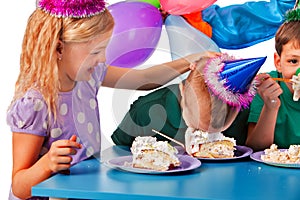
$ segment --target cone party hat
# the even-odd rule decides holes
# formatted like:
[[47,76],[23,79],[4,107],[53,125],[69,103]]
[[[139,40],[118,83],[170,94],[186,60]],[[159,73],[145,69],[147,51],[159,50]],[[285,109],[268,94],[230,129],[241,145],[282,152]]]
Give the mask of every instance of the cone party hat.
[[232,56],[226,54],[222,54],[222,56],[210,59],[207,63],[204,69],[204,77],[208,87],[212,93],[229,105],[234,107],[241,108],[247,108],[251,102],[253,98],[256,93],[256,88],[254,79],[257,73],[266,60],[266,57],[251,58],[245,59],[236,59]]

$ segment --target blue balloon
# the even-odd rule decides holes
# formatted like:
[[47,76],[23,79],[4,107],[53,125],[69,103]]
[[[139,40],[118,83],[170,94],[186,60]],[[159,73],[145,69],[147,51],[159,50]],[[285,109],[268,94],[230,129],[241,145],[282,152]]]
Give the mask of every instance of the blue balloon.
[[229,49],[238,49],[245,48],[270,39],[274,37],[276,32],[285,19],[285,13],[294,6],[296,0],[271,0],[269,1],[251,1],[241,4],[237,4],[221,7],[217,5],[213,5],[207,8],[202,11],[202,18],[212,26],[212,38],[220,48]]
[[208,51],[220,52],[219,48],[213,40],[203,33],[186,22],[186,20],[180,16],[170,15],[165,19],[165,26],[169,39],[171,54],[173,60],[186,56],[190,54],[203,52]]

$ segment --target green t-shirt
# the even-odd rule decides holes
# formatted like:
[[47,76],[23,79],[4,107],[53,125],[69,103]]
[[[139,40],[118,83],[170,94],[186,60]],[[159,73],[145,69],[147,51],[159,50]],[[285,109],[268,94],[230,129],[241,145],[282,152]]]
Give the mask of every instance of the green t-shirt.
[[[278,112],[274,136],[274,143],[278,145],[279,148],[288,148],[292,144],[300,144],[300,125],[299,127],[300,119],[300,101],[293,101],[293,94],[289,90],[285,83],[280,82],[280,85],[283,91],[283,92],[280,96],[281,105]],[[250,112],[248,122],[252,122],[257,123],[264,103],[261,97],[257,94],[253,100],[250,106]],[[275,71],[268,73],[273,77],[281,77],[282,75]]]
[[[122,145],[131,146],[132,143],[135,137],[140,136],[155,136],[159,140],[166,140],[165,138],[152,132],[152,129],[162,132],[170,137],[180,141],[184,143],[184,136],[187,126],[183,119],[180,104],[181,97],[178,84],[174,84],[157,90],[139,98],[133,103],[117,128],[113,133],[111,137],[113,141],[116,145]],[[225,136],[234,137],[239,145],[244,145],[247,135],[247,122],[249,110],[245,109],[240,112],[231,126],[223,132]]]
[[182,142],[184,141],[184,134],[186,130],[187,126],[182,118],[181,112],[180,101],[181,97],[178,84],[173,84],[150,93],[144,96],[139,97],[131,106],[129,110],[126,114],[117,128],[113,133],[111,137],[114,143],[118,145],[124,145],[131,146],[133,141],[136,136],[155,136],[159,140],[166,140],[165,138],[152,132],[152,129],[163,132],[165,134]]

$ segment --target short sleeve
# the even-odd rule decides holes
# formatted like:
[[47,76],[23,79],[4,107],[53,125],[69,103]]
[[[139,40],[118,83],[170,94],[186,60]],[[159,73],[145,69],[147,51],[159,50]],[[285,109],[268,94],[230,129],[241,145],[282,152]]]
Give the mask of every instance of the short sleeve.
[[[264,102],[260,95],[257,93],[252,101],[250,105],[250,111],[248,119],[248,122],[258,123],[257,122],[260,116],[260,114],[264,105]],[[272,71],[268,74],[272,77],[279,77],[278,72],[276,71]]]
[[28,133],[37,135],[42,136],[46,136],[47,128],[47,122],[48,118],[47,107],[45,102],[41,96],[37,91],[30,91],[23,97],[15,101],[13,105],[10,108],[7,113],[7,123],[10,127],[12,132],[17,132]]
[[262,99],[259,94],[256,94],[256,95],[250,105],[250,111],[248,119],[248,122],[252,122],[256,123],[258,121],[262,108],[264,104],[264,103]]
[[107,67],[104,63],[100,63],[96,68],[95,66],[95,70],[93,74],[92,75],[93,79],[91,79],[95,81],[95,85],[99,90],[99,87],[102,83],[104,79],[107,72]]
[[168,118],[168,120],[174,128],[187,128],[187,126],[184,121],[182,117],[182,113],[180,103],[180,99],[181,97],[178,84],[176,84],[168,86],[169,91],[166,95],[166,99],[165,108],[167,112]]
[[153,133],[152,130],[153,129],[164,132],[164,133],[173,138],[181,136],[181,132],[180,128],[186,128],[185,124],[181,117],[181,112],[180,107],[177,96],[179,92],[178,84],[174,84],[154,91],[144,96],[139,97],[131,106],[129,110],[124,117],[121,122],[111,136],[114,143],[118,145],[123,145],[130,146],[136,136],[154,136],[161,140],[166,140],[163,137]]

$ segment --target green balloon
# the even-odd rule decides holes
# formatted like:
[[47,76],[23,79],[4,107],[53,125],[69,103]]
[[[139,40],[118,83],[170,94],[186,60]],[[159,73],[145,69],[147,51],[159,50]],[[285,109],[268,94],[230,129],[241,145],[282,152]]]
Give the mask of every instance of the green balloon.
[[134,1],[145,2],[150,4],[156,7],[156,8],[160,8],[160,1],[158,0],[126,0],[129,1]]

